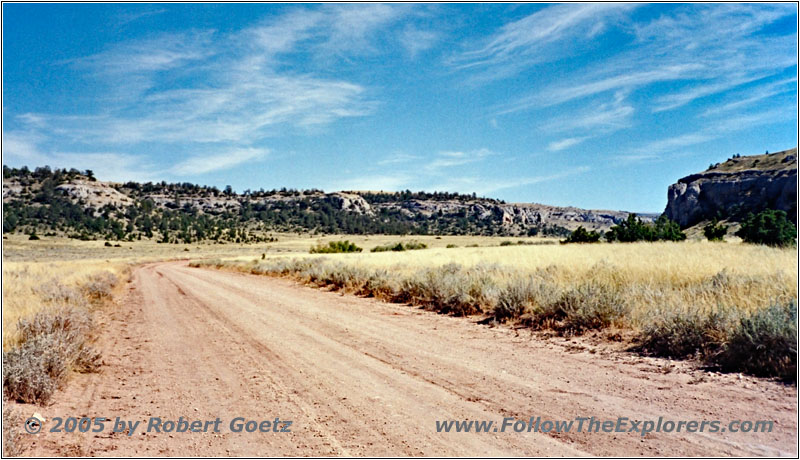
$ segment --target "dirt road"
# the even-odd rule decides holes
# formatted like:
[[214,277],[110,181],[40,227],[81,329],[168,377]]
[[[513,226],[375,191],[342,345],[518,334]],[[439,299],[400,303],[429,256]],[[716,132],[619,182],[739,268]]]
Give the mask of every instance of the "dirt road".
[[[106,364],[101,373],[76,376],[55,398],[56,404],[37,409],[47,419],[44,432],[52,426],[53,416],[100,417],[145,420],[150,418],[204,420],[222,419],[221,433],[143,433],[144,423],[131,436],[106,429],[101,433],[43,433],[28,436],[35,440],[27,455],[209,455],[316,456],[339,455],[515,456],[646,455],[693,456],[797,455],[796,388],[761,380],[692,370],[688,365],[627,355],[557,339],[539,340],[527,332],[475,324],[475,320],[449,317],[409,307],[307,288],[286,280],[188,267],[185,263],[160,263],[138,268],[117,308],[106,313],[101,341]],[[504,416],[527,420],[531,417],[565,421],[580,417],[614,420],[621,416],[637,420],[721,420],[724,426],[736,419],[776,421],[772,433],[651,433],[644,437],[636,433],[539,433],[533,432],[437,433],[436,420],[490,420],[502,425]],[[231,433],[228,424],[236,416],[254,420],[292,420],[291,433]]]

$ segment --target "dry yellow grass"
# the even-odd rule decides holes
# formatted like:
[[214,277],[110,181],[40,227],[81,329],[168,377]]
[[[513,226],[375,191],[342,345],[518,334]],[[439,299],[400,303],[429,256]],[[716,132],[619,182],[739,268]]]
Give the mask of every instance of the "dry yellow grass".
[[487,320],[520,322],[534,328],[562,334],[580,334],[590,331],[611,331],[602,337],[621,337],[616,331],[627,331],[625,335],[642,352],[677,358],[696,357],[719,368],[794,381],[796,370],[797,251],[738,243],[687,242],[675,242],[566,245],[525,245],[419,250],[398,252],[327,254],[304,254],[298,257],[272,256],[263,260],[243,257],[192,264],[277,276],[290,276],[308,284],[420,306],[440,312],[459,315],[483,314]]
[[610,264],[636,281],[665,280],[675,283],[695,280],[727,270],[733,274],[752,275],[767,275],[782,271],[794,277],[792,283],[796,282],[797,274],[795,249],[779,249],[755,245],[697,242],[672,243],[666,242],[655,243],[560,245],[545,245],[436,249],[402,252],[335,254],[336,259],[370,266],[383,267],[400,264],[411,271],[419,267],[458,263],[468,267],[483,263],[500,264],[522,270],[530,270],[554,265],[570,273],[581,273],[599,263]]
[[104,272],[110,272],[122,277],[128,265],[120,262],[114,263],[92,260],[77,261],[19,262],[3,262],[3,349],[6,350],[16,342],[17,324],[20,319],[29,317],[51,305],[46,299],[48,288],[56,283],[63,286],[75,289],[89,281],[92,276]]
[[[720,308],[733,308],[743,311],[752,311],[777,303],[787,303],[797,296],[797,255],[795,249],[783,249],[737,243],[712,243],[704,241],[573,245],[550,244],[499,246],[506,238],[471,239],[490,247],[435,248],[415,251],[370,253],[357,253],[320,255],[301,253],[290,255],[301,258],[320,258],[356,269],[376,270],[387,269],[398,279],[410,277],[422,270],[452,263],[465,267],[490,266],[497,284],[501,287],[516,279],[532,277],[537,271],[548,270],[547,281],[562,290],[589,282],[608,287],[621,294],[631,307],[629,320],[634,325],[649,322],[655,317],[671,312],[704,313]],[[240,256],[224,260],[229,264],[241,264],[254,261],[252,257]],[[412,238],[372,237],[368,242],[408,241]],[[453,241],[453,237],[444,237],[438,244],[445,245]],[[288,256],[270,253],[268,259]]]
[[5,235],[3,242],[3,349],[6,350],[16,342],[17,324],[20,319],[29,317],[51,305],[45,300],[47,289],[41,289],[57,283],[68,288],[76,288],[84,284],[94,276],[108,271],[122,279],[131,265],[150,261],[194,257],[215,257],[248,254],[252,256],[268,250],[266,245],[236,245],[232,244],[218,245],[207,244],[195,245],[174,245],[160,244],[150,241],[120,242],[120,247],[106,247],[104,241],[82,241],[66,238],[46,237],[32,242],[24,235]]
[[[103,241],[86,242],[57,238],[29,241],[22,236],[13,236],[4,242],[3,294],[5,307],[3,314],[5,347],[18,319],[36,312],[42,304],[34,288],[52,279],[68,285],[77,285],[94,273],[105,271],[118,273],[130,264],[174,258],[210,259],[217,258],[232,262],[248,262],[261,259],[263,253],[268,260],[278,257],[323,258],[366,269],[390,268],[396,276],[409,276],[423,269],[454,263],[467,267],[490,265],[498,267],[497,276],[501,285],[512,279],[549,267],[551,279],[563,288],[589,279],[623,290],[633,303],[632,320],[637,323],[666,310],[703,311],[721,306],[734,306],[738,309],[756,309],[775,302],[784,302],[797,297],[797,256],[795,250],[733,243],[712,243],[701,241],[622,244],[558,245],[553,239],[461,236],[389,236],[385,235],[312,237],[308,235],[280,234],[277,242],[252,245],[216,244],[168,245],[151,242],[123,242],[120,247],[105,247]],[[365,249],[362,253],[323,255],[308,254],[308,248],[320,242],[325,243],[346,238]],[[412,240],[426,243],[430,249],[412,251],[369,253],[369,249],[379,245]],[[504,241],[535,243],[530,245],[499,246]]]
[[[407,294],[423,303],[443,302],[441,311],[484,312],[499,318],[538,318],[548,321],[556,314],[594,329],[592,321],[644,330],[662,327],[671,316],[680,315],[691,323],[700,323],[727,309],[735,321],[774,305],[788,305],[797,299],[797,250],[743,244],[738,242],[716,243],[701,241],[615,244],[559,245],[554,239],[456,236],[314,236],[298,234],[279,234],[277,242],[248,245],[238,244],[165,245],[147,241],[119,243],[121,247],[106,247],[103,240],[86,242],[55,238],[30,241],[17,234],[4,239],[3,258],[3,349],[15,344],[16,322],[47,307],[47,290],[40,287],[56,282],[64,287],[78,287],[102,271],[123,275],[132,264],[169,259],[221,260],[213,265],[257,273],[275,272],[276,267],[289,267],[288,273],[323,284],[329,282],[354,291],[401,300]],[[313,245],[347,239],[365,249],[362,253],[316,255],[307,253]],[[411,241],[425,242],[429,249],[398,252],[369,253],[372,247]],[[499,315],[497,308],[514,309],[513,315]],[[304,260],[316,263],[294,263],[290,260]]]

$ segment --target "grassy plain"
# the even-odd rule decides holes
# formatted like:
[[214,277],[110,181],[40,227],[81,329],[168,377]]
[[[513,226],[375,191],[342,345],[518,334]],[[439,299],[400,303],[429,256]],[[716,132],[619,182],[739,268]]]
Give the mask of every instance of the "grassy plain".
[[[509,238],[489,238],[453,247],[450,237],[435,240],[430,250],[368,253],[369,245],[411,241],[411,238],[373,237],[350,241],[365,244],[365,252],[340,254],[265,254],[263,259],[244,256],[206,261],[199,265],[277,276],[289,276],[307,283],[398,302],[406,302],[441,312],[459,315],[481,314],[496,321],[514,321],[542,330],[571,335],[593,331],[629,331],[642,352],[675,357],[697,357],[732,370],[742,370],[761,375],[777,375],[791,379],[796,369],[796,340],[797,254],[795,248],[783,249],[732,242],[714,243],[705,241],[560,245],[543,239],[531,239],[525,244],[502,244]],[[478,244],[482,247],[463,247]]]
[[[285,255],[305,255],[314,243],[340,240],[341,236],[313,236],[306,234],[273,234],[278,240],[270,243],[250,244],[220,244],[210,243],[188,244],[160,244],[153,241],[109,242],[111,246],[106,246],[104,240],[84,241],[59,237],[49,237],[41,236],[39,240],[30,241],[27,235],[12,234],[3,236],[3,349],[7,350],[17,339],[17,325],[20,319],[30,317],[50,304],[46,290],[41,288],[56,283],[73,288],[83,285],[92,277],[101,273],[108,272],[124,278],[131,265],[160,260],[189,258],[194,259],[218,258],[252,260],[264,254],[269,257]],[[461,236],[435,237],[430,235],[401,239],[425,242],[429,248],[444,248],[447,244],[460,246],[479,245],[499,245],[501,241],[544,241],[540,238],[506,238]],[[397,236],[372,235],[348,237],[368,252],[371,248],[400,240]],[[545,242],[555,244],[554,239]]]
[[43,310],[64,302],[52,293],[58,287],[79,290],[94,278],[106,273],[112,274],[123,281],[132,265],[152,261],[197,257],[220,257],[242,255],[254,256],[270,249],[263,245],[215,244],[185,245],[161,244],[152,241],[110,242],[113,246],[107,247],[104,241],[84,241],[54,237],[43,237],[39,240],[31,241],[26,235],[12,234],[3,237],[3,349],[7,350],[18,341],[17,327],[20,319],[29,318]]
[[[501,242],[519,240],[505,238],[445,237],[441,240],[379,236],[368,238],[351,238],[357,245],[364,245],[365,251],[360,253],[321,255],[302,253],[266,253],[269,259],[288,256],[306,259],[322,259],[329,263],[334,262],[359,269],[388,269],[398,277],[409,276],[421,270],[455,263],[466,268],[479,266],[496,272],[500,286],[519,276],[532,276],[544,270],[551,273],[550,280],[561,287],[592,280],[621,289],[635,286],[638,291],[634,311],[646,316],[665,307],[690,311],[713,309],[719,305],[732,305],[749,310],[758,309],[772,302],[785,302],[797,296],[797,258],[795,249],[783,249],[736,243],[714,243],[695,241],[676,243],[665,242],[621,244],[561,245],[552,240],[528,239],[529,245],[500,246]],[[430,249],[413,251],[368,253],[370,247],[390,242],[419,240],[429,245]],[[251,256],[238,255],[223,260],[229,263],[244,263],[258,261]],[[445,248],[454,241],[462,243],[456,248]],[[293,241],[294,248],[303,249],[301,242]],[[478,243],[481,247],[464,247]]]
[[[798,278],[796,250],[743,244],[739,242],[712,243],[704,241],[563,245],[553,239],[461,236],[412,236],[275,234],[276,242],[256,244],[209,244],[174,245],[143,241],[126,242],[82,241],[46,237],[34,242],[21,235],[4,237],[3,263],[3,350],[18,342],[18,323],[53,305],[53,285],[81,290],[99,274],[108,272],[123,280],[132,264],[169,259],[191,259],[207,266],[295,278],[308,283],[401,302],[407,302],[440,311],[459,315],[482,314],[497,321],[517,321],[534,327],[569,334],[608,329],[627,330],[639,335],[641,344],[664,355],[685,357],[694,354],[717,355],[747,320],[765,312],[768,324],[785,340],[783,313],[795,316]],[[363,248],[363,252],[343,254],[308,254],[311,247],[345,239]],[[368,252],[375,247],[400,243],[423,242],[427,250]]]

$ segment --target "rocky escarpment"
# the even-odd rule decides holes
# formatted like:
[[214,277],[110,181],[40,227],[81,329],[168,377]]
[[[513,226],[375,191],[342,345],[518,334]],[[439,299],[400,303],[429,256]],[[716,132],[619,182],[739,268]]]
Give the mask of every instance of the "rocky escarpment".
[[668,203],[664,213],[667,217],[679,223],[683,228],[692,226],[703,221],[715,218],[739,221],[750,212],[756,213],[766,209],[777,209],[785,211],[796,224],[797,194],[797,148],[776,153],[752,156],[738,156],[712,166],[704,172],[687,176],[668,188]]
[[[273,232],[298,232],[364,234],[466,234],[520,236],[563,236],[581,225],[591,230],[606,230],[628,217],[629,213],[622,211],[603,211],[529,203],[507,203],[501,200],[447,192],[391,192],[345,191],[326,193],[319,189],[303,190],[288,189],[235,192],[229,186],[222,189],[185,183],[115,183],[96,180],[92,175],[75,170],[12,168],[4,167],[3,194],[4,232],[39,232],[43,234],[62,234],[85,239],[100,237],[111,239],[154,238],[164,242],[225,241],[264,241]],[[652,220],[655,215],[639,215],[644,220]]]
[[[450,200],[446,201],[422,200],[411,200],[373,205],[373,209],[378,211],[383,208],[398,209],[407,216],[412,217],[419,215],[430,217],[436,215],[460,215],[466,217],[473,217],[479,220],[494,222],[505,227],[513,227],[524,228],[541,225],[553,225],[572,230],[580,226],[596,230],[607,230],[612,226],[626,219],[630,213],[625,211],[590,210],[573,207],[562,207],[531,203],[500,203],[492,200],[476,199],[469,201]],[[643,221],[652,221],[658,216],[654,214],[638,214]]]

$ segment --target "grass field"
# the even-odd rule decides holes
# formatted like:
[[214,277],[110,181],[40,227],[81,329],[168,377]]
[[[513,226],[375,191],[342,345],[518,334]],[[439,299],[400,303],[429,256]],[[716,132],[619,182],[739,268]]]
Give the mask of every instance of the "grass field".
[[[276,234],[277,242],[258,244],[159,244],[153,241],[109,242],[112,246],[106,246],[104,241],[83,241],[72,239],[42,236],[40,240],[31,241],[23,234],[4,235],[3,260],[3,350],[17,342],[17,325],[20,319],[27,318],[52,305],[51,297],[42,286],[52,287],[57,284],[70,288],[78,288],[94,276],[108,272],[123,278],[130,265],[151,261],[188,258],[218,258],[251,260],[264,254],[270,257],[289,254],[295,255],[306,254],[311,246],[317,243],[338,240],[340,236],[312,236],[300,234]],[[534,238],[501,239],[488,237],[457,236],[440,238],[430,236],[403,239],[421,241],[431,248],[443,248],[448,244],[461,246],[478,245],[498,245],[502,241],[542,241]],[[399,240],[397,236],[352,236],[350,240],[367,249]]]
[[32,241],[24,235],[4,235],[3,242],[3,310],[4,393],[7,398],[27,402],[44,403],[72,372],[87,372],[97,368],[101,356],[92,346],[96,332],[95,310],[107,306],[127,278],[133,265],[153,261],[194,257],[214,257],[262,253],[269,249],[263,246],[228,245],[166,245],[148,241],[123,243],[99,241],[80,241],[72,239],[45,237]]
[[108,272],[123,280],[131,265],[151,261],[197,257],[226,257],[246,255],[252,257],[267,251],[281,252],[290,251],[292,246],[273,248],[263,245],[217,244],[183,245],[161,244],[151,241],[115,242],[109,248],[104,241],[81,241],[67,238],[45,237],[35,241],[29,241],[26,235],[4,235],[3,263],[3,349],[7,350],[17,339],[17,325],[20,319],[31,317],[43,309],[53,307],[55,303],[64,303],[62,299],[54,298],[52,291],[57,290],[56,285],[69,289],[78,289],[98,276]]
[[[420,270],[454,264],[467,268],[475,267],[495,273],[499,287],[520,276],[534,276],[546,271],[551,281],[561,287],[591,280],[620,289],[635,286],[638,292],[628,293],[637,297],[633,311],[638,316],[646,317],[663,308],[702,311],[726,304],[749,310],[758,309],[772,302],[785,302],[797,296],[797,262],[795,249],[779,249],[762,246],[704,242],[571,245],[548,244],[499,246],[504,238],[486,238],[479,240],[471,239],[469,244],[483,243],[483,247],[433,248],[425,250],[396,252],[338,254],[334,255],[291,254],[292,258],[322,260],[329,264],[335,263],[354,268],[373,270],[388,269],[398,277],[411,276]],[[246,255],[223,259],[227,263],[251,264],[259,260]],[[410,240],[393,237],[379,237],[374,242]],[[281,258],[285,259],[287,255],[269,254],[269,259]],[[442,244],[451,244],[451,237],[446,237]]]
[[[344,254],[309,254],[309,248],[345,237],[278,234],[278,241],[253,245],[231,244],[165,245],[147,241],[113,243],[109,248],[104,241],[80,241],[47,237],[31,242],[21,235],[11,235],[4,239],[3,294],[3,350],[21,346],[20,321],[36,317],[39,312],[62,308],[92,309],[92,289],[108,290],[126,277],[132,264],[169,259],[191,259],[202,265],[263,274],[293,277],[305,282],[397,302],[406,302],[442,312],[460,315],[481,314],[496,322],[510,321],[561,334],[581,334],[590,330],[630,331],[644,352],[677,357],[695,356],[718,362],[734,341],[770,341],[769,351],[779,350],[796,331],[792,318],[796,317],[797,277],[797,250],[741,244],[698,241],[620,244],[560,245],[555,239],[451,236],[346,236],[364,251]],[[428,249],[369,253],[376,246],[391,246],[401,243],[422,242]],[[782,374],[787,366],[783,353],[767,374]],[[749,353],[746,342],[744,348],[762,368],[772,357]],[[744,330],[756,323],[769,334]]]
[[497,321],[512,321],[561,334],[581,334],[590,330],[630,330],[636,337],[635,342],[642,352],[675,357],[699,357],[718,365],[768,375],[794,375],[796,330],[797,264],[796,250],[734,243],[713,243],[707,242],[562,245],[534,239],[528,242],[540,244],[501,245],[507,238],[483,238],[449,249],[450,237],[435,241],[430,249],[412,251],[369,253],[366,246],[406,241],[412,238],[376,237],[350,241],[365,245],[365,252],[341,254],[265,254],[264,259],[240,256],[198,264],[275,276],[290,276],[308,283],[398,302],[407,302],[442,312],[460,315],[484,314]]

